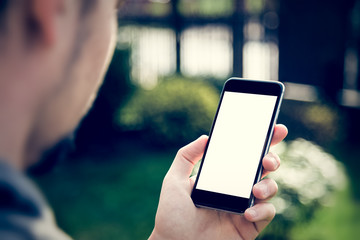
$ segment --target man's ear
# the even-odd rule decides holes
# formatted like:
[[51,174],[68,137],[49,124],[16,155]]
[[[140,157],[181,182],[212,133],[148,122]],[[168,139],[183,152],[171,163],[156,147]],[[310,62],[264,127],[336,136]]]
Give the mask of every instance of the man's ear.
[[38,32],[40,39],[47,45],[52,45],[56,39],[56,19],[58,14],[63,10],[64,4],[64,0],[31,0],[32,7],[31,8],[33,17],[36,22],[39,31]]

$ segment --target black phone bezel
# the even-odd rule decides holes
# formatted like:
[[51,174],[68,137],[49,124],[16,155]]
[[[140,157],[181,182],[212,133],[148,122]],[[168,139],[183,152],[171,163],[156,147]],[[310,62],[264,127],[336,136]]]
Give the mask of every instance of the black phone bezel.
[[[225,91],[234,92],[277,96],[277,100],[274,109],[262,152],[259,162],[257,172],[254,179],[253,185],[257,183],[260,180],[262,172],[262,159],[267,154],[270,144],[275,124],[284,93],[285,87],[281,82],[273,81],[263,81],[238,78],[230,78],[225,83],[221,95],[219,103],[209,135],[209,140],[204,151],[203,160],[206,154],[209,142],[210,142],[213,130]],[[245,198],[213,192],[197,189],[196,188],[199,176],[201,175],[202,166],[204,161],[201,161],[198,173],[191,195],[192,200],[197,207],[202,207],[226,211],[234,213],[241,214],[249,207],[253,205],[254,201],[254,197],[252,192],[250,198]]]

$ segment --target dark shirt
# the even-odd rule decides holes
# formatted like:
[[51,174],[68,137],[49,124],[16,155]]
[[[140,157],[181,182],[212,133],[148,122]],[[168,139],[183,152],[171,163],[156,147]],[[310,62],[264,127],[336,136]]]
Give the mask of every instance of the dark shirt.
[[0,161],[0,240],[39,240],[58,239],[60,240],[71,239],[59,229],[56,224],[51,210],[38,190],[32,182],[22,173],[13,168],[3,161]]

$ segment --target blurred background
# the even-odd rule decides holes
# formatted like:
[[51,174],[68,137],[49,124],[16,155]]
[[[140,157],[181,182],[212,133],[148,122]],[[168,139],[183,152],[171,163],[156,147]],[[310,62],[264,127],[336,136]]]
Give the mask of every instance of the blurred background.
[[273,149],[282,157],[282,168],[271,176],[279,183],[279,194],[273,201],[279,213],[258,239],[356,239],[360,234],[360,178],[358,172],[360,168],[360,75],[358,71],[360,63],[360,0],[354,0],[221,0],[132,0],[124,3],[119,12],[119,24],[117,45],[111,65],[94,106],[78,129],[76,141],[77,148],[71,158],[58,164],[53,171],[34,177],[54,209],[59,225],[75,239],[146,239],[152,231],[162,180],[179,147],[208,132],[216,109],[221,88],[226,79],[233,76],[257,79],[278,80],[286,84],[286,93],[278,122],[286,124],[290,131],[286,141]]

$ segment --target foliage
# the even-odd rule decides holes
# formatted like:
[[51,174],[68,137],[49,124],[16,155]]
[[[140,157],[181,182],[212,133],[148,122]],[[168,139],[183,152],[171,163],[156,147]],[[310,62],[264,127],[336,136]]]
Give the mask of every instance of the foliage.
[[358,217],[360,213],[360,204],[353,199],[350,189],[346,189],[345,191],[340,191],[337,195],[334,204],[330,207],[326,207],[318,209],[315,211],[313,219],[309,222],[302,223],[298,222],[291,232],[291,239],[297,240],[316,239],[336,240],[343,239],[357,239],[360,234],[360,218]]
[[220,1],[216,0],[202,0],[194,1],[180,0],[178,4],[179,11],[184,15],[186,16],[191,15],[198,15],[208,17],[228,16],[233,13],[234,5],[234,0],[224,0]]
[[[270,176],[277,182],[279,189],[278,193],[272,201],[275,206],[277,211],[277,215],[275,219],[261,236],[261,239],[289,239],[292,229],[298,222],[309,222],[313,217],[315,210],[322,207],[331,205],[337,192],[345,187],[347,181],[343,165],[339,162],[331,155],[327,153],[319,146],[303,139],[297,139],[288,143],[282,142],[272,149],[272,151],[278,153],[282,161],[280,169]],[[196,174],[199,168],[200,162],[194,168],[192,175]]]
[[[120,143],[106,151],[96,154],[90,153],[81,159],[76,160],[72,159],[58,167],[52,172],[38,177],[37,180],[53,208],[59,225],[63,229],[75,239],[86,239],[90,240],[103,239],[146,239],[152,231],[162,180],[171,163],[176,151],[155,151],[147,149],[140,143],[130,143],[126,138],[126,143]],[[285,199],[286,207],[281,207],[281,200],[274,200],[277,206],[278,214],[259,239],[355,239],[359,234],[359,221],[360,205],[352,199],[350,193],[338,195],[334,191],[343,184],[337,181],[343,177],[341,167],[334,171],[334,165],[337,169],[339,164],[319,147],[303,139],[283,144],[271,150],[279,153],[282,158],[282,166],[272,177],[278,180],[280,192],[280,198]],[[293,196],[285,197],[289,187],[280,182],[289,180],[295,190],[299,188],[308,188],[316,193],[312,186],[317,184],[316,178],[325,187],[327,195],[303,203],[295,199],[300,199],[299,194],[295,192]],[[305,165],[307,168],[299,168],[295,171],[289,171],[290,165]],[[309,174],[309,178],[314,177],[306,182],[302,182],[302,171]],[[306,219],[300,216],[303,210],[315,215]],[[338,176],[328,182],[325,181],[336,172]],[[312,163],[315,156],[318,160],[316,165]],[[313,202],[318,202],[318,207],[312,206]],[[299,175],[298,183],[292,182]],[[286,210],[291,212],[299,214],[287,214]],[[330,174],[326,171],[329,165]],[[323,200],[330,199],[330,203]],[[321,176],[329,174],[326,178]],[[335,201],[333,206],[331,200]]]
[[346,127],[344,114],[337,107],[324,103],[318,103],[302,102],[287,100],[285,100],[281,108],[278,122],[284,123],[290,130],[288,139],[302,138],[313,141],[325,146],[341,141],[344,137]]
[[189,80],[181,78],[171,78],[163,81],[151,90],[146,90],[140,89],[136,92],[125,106],[118,112],[118,122],[121,128],[125,130],[134,130],[141,131],[144,138],[154,144],[163,146],[170,145],[183,144],[193,140],[202,134],[207,134],[210,128],[216,109],[219,95],[215,88],[203,81]]
[[261,0],[246,0],[245,3],[246,8],[249,13],[252,14],[257,15],[255,14],[260,14],[263,10],[265,2]]
[[298,139],[288,143],[282,142],[271,150],[278,153],[282,160],[281,166],[280,170],[270,176],[279,184],[279,191],[273,202],[276,207],[278,214],[275,221],[271,225],[265,235],[272,236],[276,239],[286,239],[290,232],[291,228],[301,221],[303,223],[311,220],[316,209],[325,206],[330,206],[334,201],[335,192],[345,187],[347,181],[343,165],[339,162],[331,155],[325,152],[322,148],[311,142],[302,139]]

